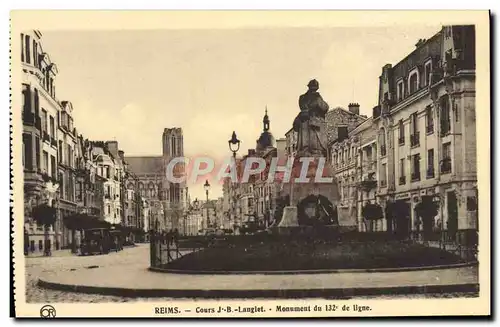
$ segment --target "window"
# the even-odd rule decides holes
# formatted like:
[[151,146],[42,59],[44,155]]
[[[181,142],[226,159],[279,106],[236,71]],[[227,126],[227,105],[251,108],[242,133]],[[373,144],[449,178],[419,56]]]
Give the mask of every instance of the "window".
[[418,132],[418,113],[416,112],[410,116],[411,118],[411,134],[414,134]]
[[414,73],[412,73],[409,78],[409,93],[412,94],[418,90],[418,73],[416,72]]
[[[40,114],[40,104],[38,95],[38,91],[39,90],[35,89],[35,116],[41,115]],[[43,127],[39,126],[40,129]]]
[[399,185],[404,185],[406,183],[405,168],[405,159],[403,158],[404,159],[400,159],[399,176]]
[[63,142],[61,141],[59,141],[58,150],[58,155],[59,163],[63,163],[63,157],[64,159],[63,152]]
[[81,182],[77,182],[76,189],[76,197],[77,201],[83,201],[83,183]]
[[30,85],[26,84],[24,84],[22,85],[23,103],[23,111],[27,113],[31,112],[31,94]]
[[64,180],[64,176],[62,172],[61,173],[60,171],[58,180],[59,182],[59,186],[60,184],[59,188],[62,192],[61,191],[62,195],[61,193],[63,199],[65,199],[64,187],[65,185]]
[[441,173],[445,174],[447,173],[451,173],[452,168],[451,161],[451,143],[449,142],[444,144],[443,145],[443,159],[441,165]]
[[412,175],[411,177],[412,181],[419,181],[420,179],[420,154],[416,154],[411,157],[412,161]]
[[341,126],[337,128],[338,137],[338,141],[340,142],[348,138],[348,127],[346,126]]
[[424,67],[424,85],[426,86],[430,85],[431,81],[431,76],[432,62],[430,61],[426,63]]
[[21,43],[20,41],[21,45],[21,60],[23,63],[25,59],[24,48],[24,34],[21,33]]
[[50,158],[51,170],[50,169],[51,173],[51,177],[56,178],[56,161],[55,156],[52,156],[51,154]]
[[42,128],[44,133],[47,133],[48,129],[47,112],[46,110],[42,108]]
[[33,62],[35,67],[38,67],[38,53],[37,44],[35,40],[33,40]]
[[388,164],[384,163],[382,164],[381,165],[381,172],[380,178],[382,188],[383,187],[387,185],[387,165]]
[[53,96],[55,96],[55,92],[54,87],[53,78],[50,78],[49,93]]
[[403,145],[405,143],[405,139],[404,124],[403,119],[401,119],[398,124],[399,128],[399,136],[398,141],[399,145]]
[[365,146],[366,154],[366,160],[370,162],[371,160],[372,162],[372,157],[373,153],[372,152],[372,148],[371,146],[367,146],[366,148]]
[[48,153],[45,151],[43,151],[43,171],[47,173],[49,172],[49,164]]
[[420,145],[419,144],[419,140],[418,121],[418,112],[414,113],[410,116],[410,131],[411,129],[410,142],[412,147]]
[[41,157],[40,148],[40,138],[36,136],[35,137],[35,155],[36,165],[37,169],[40,169],[40,155]]
[[468,196],[467,199],[466,204],[467,202],[466,208],[467,206],[467,211],[476,211],[478,206],[477,203],[477,198],[473,196]]
[[450,117],[450,113],[448,100],[447,96],[440,101],[441,109],[440,121],[441,133],[441,137],[445,136],[450,133],[451,128]]
[[434,125],[432,108],[430,106],[426,108],[426,133],[430,134],[433,133],[434,129]]
[[32,135],[27,133],[26,133],[24,134],[23,135],[23,162],[25,169],[30,170],[34,169],[33,168],[33,156]]
[[387,155],[386,154],[386,144],[385,129],[383,128],[381,128],[379,134],[380,151],[380,155],[383,156]]
[[110,177],[110,167],[108,166],[104,166],[105,172],[105,177],[109,179]]
[[108,210],[107,211],[109,215],[111,212],[111,208],[109,204],[107,207]]
[[25,55],[26,63],[30,64],[31,62],[31,58],[30,41],[30,37],[31,36],[27,35],[25,37]]
[[403,99],[404,95],[404,86],[403,81],[399,81],[397,85],[397,100],[400,101]]
[[52,116],[50,116],[50,126],[49,124],[50,130],[50,136],[53,138],[55,138],[55,128],[54,117]]
[[67,154],[66,152],[67,158],[67,165],[71,167],[72,167],[72,155],[71,151],[72,153],[71,147],[68,143],[67,145]]
[[434,178],[434,149],[429,149],[427,155],[427,178]]

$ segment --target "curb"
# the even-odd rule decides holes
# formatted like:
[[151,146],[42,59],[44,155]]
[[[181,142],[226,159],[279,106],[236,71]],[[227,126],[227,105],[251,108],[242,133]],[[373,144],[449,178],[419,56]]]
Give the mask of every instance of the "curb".
[[448,293],[475,293],[479,292],[479,284],[475,283],[463,284],[441,285],[412,286],[370,288],[340,288],[318,289],[271,289],[263,290],[259,289],[251,290],[209,290],[195,289],[191,290],[173,289],[141,289],[76,285],[63,284],[44,281],[40,278],[37,283],[40,287],[54,290],[116,296],[133,298],[140,297],[159,297],[182,298],[230,298],[234,299],[243,298],[285,298],[289,299],[294,298],[329,298],[346,299],[357,296],[398,295],[413,294]]
[[449,269],[478,266],[478,262],[468,262],[455,264],[413,267],[380,268],[352,269],[328,269],[306,270],[263,271],[214,271],[192,270],[185,270],[156,267],[149,267],[148,270],[159,273],[165,273],[191,275],[252,275],[256,274],[269,275],[286,275],[309,274],[344,273],[357,273],[390,272],[404,272],[428,270]]

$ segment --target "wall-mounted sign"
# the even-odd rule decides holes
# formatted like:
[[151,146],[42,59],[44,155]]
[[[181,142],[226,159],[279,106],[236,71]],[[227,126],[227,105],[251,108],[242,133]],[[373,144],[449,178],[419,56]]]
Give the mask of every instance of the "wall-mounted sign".
[[400,193],[402,194],[397,194],[395,197],[396,200],[405,199],[411,198],[410,197],[410,193]]

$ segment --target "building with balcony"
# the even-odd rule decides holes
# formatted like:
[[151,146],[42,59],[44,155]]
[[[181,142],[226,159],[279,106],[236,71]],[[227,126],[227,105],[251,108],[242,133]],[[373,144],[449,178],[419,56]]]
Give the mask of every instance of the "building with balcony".
[[328,153],[327,159],[332,166],[339,187],[340,201],[337,209],[340,222],[343,224],[356,225],[358,220],[357,215],[357,187],[359,180],[357,168],[358,166],[357,161],[360,142],[366,145],[369,140],[358,140],[354,137],[359,135],[362,130],[356,128],[362,124],[365,126],[370,126],[365,116],[359,115],[360,106],[356,103],[351,103],[348,110],[339,107],[332,110],[327,114],[327,134],[329,142]]
[[123,152],[118,150],[118,142],[114,141],[93,141],[91,150],[92,158],[96,165],[97,173],[103,180],[103,209],[101,215],[106,222],[117,225],[124,223],[124,213],[123,209],[125,200],[124,182],[125,176],[125,169],[123,156]]
[[387,176],[387,181],[378,183],[377,195],[384,206],[395,203],[398,209],[397,217],[386,217],[386,228],[405,234],[421,229],[422,222],[416,215],[416,206],[425,197],[431,197],[439,206],[438,214],[429,228],[455,231],[477,228],[477,197],[475,101],[475,35],[474,26],[445,26],[428,40],[419,40],[414,51],[394,66],[388,64],[383,67],[379,82],[379,104],[374,109],[373,120],[378,129],[377,146],[380,150],[377,155],[379,176]]
[[131,229],[129,237],[130,237],[131,241],[142,241],[146,232],[150,229],[146,228],[149,227],[145,218],[143,209],[144,199],[141,195],[138,188],[138,179],[133,172],[129,171],[127,162],[123,161],[125,170],[122,184],[124,197],[123,206],[123,225]]
[[[76,155],[75,150],[77,143],[77,132],[73,124],[73,106],[71,102],[67,101],[61,101],[61,109],[57,117],[58,133],[58,179],[60,187],[60,197],[59,206],[62,220],[69,216],[78,213],[78,209],[75,191],[76,177],[75,173],[76,163]],[[66,237],[68,233],[64,232],[62,242],[65,247],[70,246],[70,240]]]
[[31,30],[20,34],[21,40],[22,89],[23,149],[22,157],[24,177],[25,220],[27,224],[27,232],[29,239],[30,252],[43,251],[46,245],[53,249],[59,249],[61,245],[61,236],[59,232],[60,222],[59,214],[54,226],[50,228],[48,243],[44,242],[44,232],[42,226],[38,226],[33,222],[32,209],[40,204],[57,205],[61,189],[59,184],[58,163],[58,119],[61,106],[56,97],[55,86],[55,80],[58,73],[57,66],[51,61],[49,55],[42,49],[42,32],[35,30]]

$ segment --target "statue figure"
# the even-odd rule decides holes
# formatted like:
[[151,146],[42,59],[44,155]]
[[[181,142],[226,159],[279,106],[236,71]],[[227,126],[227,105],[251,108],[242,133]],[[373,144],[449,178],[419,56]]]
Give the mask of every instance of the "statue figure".
[[295,119],[293,123],[293,129],[298,133],[297,142],[297,151],[299,156],[308,155],[317,155],[326,156],[327,150],[326,127],[325,116],[329,108],[327,103],[322,98],[318,91],[319,87],[319,83],[314,79],[308,83],[308,91],[299,97],[299,102],[300,112]]

